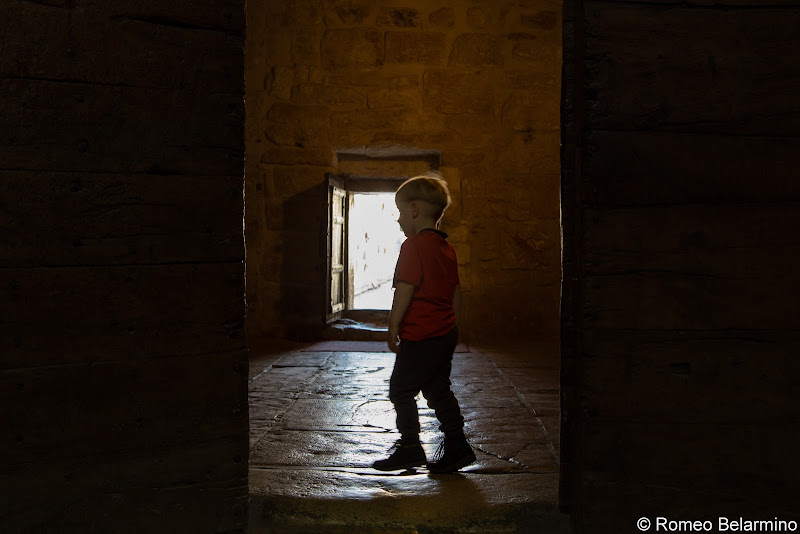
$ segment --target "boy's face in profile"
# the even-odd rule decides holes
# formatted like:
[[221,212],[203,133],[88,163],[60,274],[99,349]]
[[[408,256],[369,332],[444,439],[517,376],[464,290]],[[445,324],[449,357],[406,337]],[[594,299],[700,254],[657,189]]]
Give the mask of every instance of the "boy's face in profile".
[[397,200],[396,203],[399,213],[398,222],[406,237],[413,235],[412,225],[413,218],[411,202],[408,202]]

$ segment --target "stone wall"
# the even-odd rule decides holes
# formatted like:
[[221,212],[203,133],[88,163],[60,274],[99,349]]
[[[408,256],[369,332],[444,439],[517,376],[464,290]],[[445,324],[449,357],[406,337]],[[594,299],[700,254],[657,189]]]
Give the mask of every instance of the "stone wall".
[[800,11],[796,2],[746,0],[661,2],[568,0],[565,4],[565,87],[563,208],[565,273],[562,372],[562,496],[576,517],[576,533],[635,532],[637,519],[710,520],[717,532],[718,516],[756,520],[799,520],[797,502],[799,419],[797,377],[800,370],[797,314],[800,199],[796,157],[800,150],[800,108],[797,100]]
[[325,173],[344,173],[345,167],[336,155],[344,152],[410,161],[420,150],[440,154],[440,170],[450,185],[455,201],[442,223],[459,255],[464,298],[464,338],[481,339],[504,337],[553,339],[557,338],[560,273],[559,180],[559,117],[561,50],[561,3],[554,0],[405,2],[256,0],[248,3],[248,34],[246,54],[247,122],[246,206],[248,333],[285,335],[321,322],[325,304]]
[[248,439],[247,366],[244,330],[243,156],[244,146],[243,57],[244,1],[200,0],[188,7],[156,0],[121,0],[113,2],[8,0],[0,8],[0,93],[3,97],[0,136],[0,400],[0,530],[7,532],[204,532],[240,530],[246,524]]

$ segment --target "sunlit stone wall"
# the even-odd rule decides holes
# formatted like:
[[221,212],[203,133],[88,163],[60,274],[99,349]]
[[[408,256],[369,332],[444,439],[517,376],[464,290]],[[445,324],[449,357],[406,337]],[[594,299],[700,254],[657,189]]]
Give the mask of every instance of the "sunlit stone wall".
[[252,335],[291,335],[310,332],[325,313],[325,174],[341,172],[336,153],[346,151],[409,154],[415,149],[441,151],[441,172],[449,184],[455,201],[442,223],[459,255],[464,299],[464,337],[471,340],[505,338],[557,339],[560,272],[559,187],[559,120],[562,16],[559,0],[392,2],[297,0],[253,0],[248,2],[246,65],[247,107],[246,209],[248,332]]

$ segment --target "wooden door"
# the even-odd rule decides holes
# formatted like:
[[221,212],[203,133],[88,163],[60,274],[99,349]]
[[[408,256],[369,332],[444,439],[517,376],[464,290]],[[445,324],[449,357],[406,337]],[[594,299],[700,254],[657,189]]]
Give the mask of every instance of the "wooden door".
[[343,182],[333,175],[328,175],[328,210],[329,214],[328,221],[328,294],[329,300],[327,308],[326,320],[330,323],[340,318],[345,307],[346,289],[346,265],[347,261],[346,254],[347,235],[346,231],[347,209],[347,197]]

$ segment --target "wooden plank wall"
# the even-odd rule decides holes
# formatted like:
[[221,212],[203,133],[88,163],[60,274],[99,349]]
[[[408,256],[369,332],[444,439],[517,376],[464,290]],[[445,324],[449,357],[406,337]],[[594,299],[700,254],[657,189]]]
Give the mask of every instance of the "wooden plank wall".
[[800,255],[800,185],[797,158],[800,153],[800,3],[794,0],[568,0],[565,5],[562,207],[564,215],[563,374],[562,501],[575,517],[576,532],[634,532],[638,517],[713,521],[716,529],[719,516],[754,520],[799,519],[796,497],[800,411],[797,400],[800,344],[797,298],[800,293],[797,260]]
[[248,439],[247,368],[244,327],[243,154],[244,101],[243,70],[244,3],[240,0],[198,0],[190,4],[143,0],[62,0],[36,1],[8,0],[0,5],[0,244],[0,443],[0,519],[3,531],[190,532],[234,531],[246,525]]

